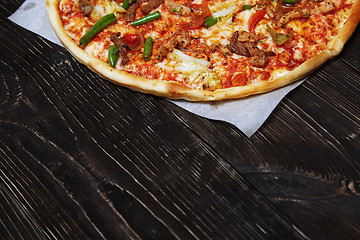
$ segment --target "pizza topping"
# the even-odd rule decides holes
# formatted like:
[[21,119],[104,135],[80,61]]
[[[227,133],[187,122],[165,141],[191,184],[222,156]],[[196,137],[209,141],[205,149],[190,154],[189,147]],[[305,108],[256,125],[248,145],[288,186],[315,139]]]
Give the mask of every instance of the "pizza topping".
[[156,11],[152,13],[137,20],[132,22],[131,23],[132,26],[138,26],[149,22],[160,18],[161,16],[160,12],[158,11]]
[[206,18],[203,25],[204,25],[205,28],[208,28],[216,24],[219,20],[218,18],[213,18],[215,17],[211,16],[207,18]]
[[282,1],[272,2],[274,1],[268,0],[258,0],[256,5],[260,5],[266,12],[269,18],[275,21],[276,21],[283,15],[287,12],[291,11],[292,9],[292,7],[285,7],[282,3]]
[[283,0],[284,3],[290,4],[294,4],[298,3],[298,0]]
[[248,82],[249,78],[248,74],[244,71],[245,72],[237,72],[232,75],[230,81],[231,79],[231,85],[234,86],[245,86]]
[[256,5],[267,5],[267,4],[272,2],[272,0],[257,0],[256,3]]
[[294,10],[284,14],[285,15],[282,15],[278,22],[277,21],[274,25],[275,28],[279,28],[294,19],[301,18],[306,18],[310,16],[310,7],[306,6],[307,7],[299,7]]
[[249,63],[250,65],[255,67],[260,68],[266,67],[269,61],[268,58],[264,55],[255,55],[251,57],[250,56]]
[[227,46],[227,47],[231,52],[242,56],[249,57],[251,56],[249,52],[242,42],[238,41],[239,31],[237,31],[233,33],[230,38],[230,42]]
[[198,16],[202,16],[204,19],[210,16],[211,14],[211,12],[207,4],[207,0],[203,0],[200,4],[195,4],[193,3],[188,6],[192,9],[192,11],[193,13]]
[[226,1],[220,5],[214,9],[213,8],[213,12],[210,17],[206,18],[204,24],[202,25],[206,28],[208,28],[218,23],[219,27],[229,28],[228,29],[233,27],[232,25],[233,17],[239,10],[240,9],[238,5],[233,1]]
[[122,6],[126,11],[128,9],[130,4],[130,0],[124,0],[122,4]]
[[137,51],[141,49],[144,45],[144,38],[142,34],[140,33],[125,33],[123,37],[122,38],[123,43],[129,47],[131,51]]
[[130,5],[128,6],[127,11],[125,15],[125,18],[127,22],[133,22],[135,18],[137,8],[142,4],[143,0],[133,0],[135,1],[128,0],[130,1]]
[[182,29],[178,29],[167,38],[160,46],[156,55],[156,59],[160,61],[161,61],[165,58],[167,54],[173,50],[175,48],[179,48],[181,49],[186,47],[190,42],[190,38],[186,30]]
[[119,50],[118,49],[115,45],[111,45],[109,48],[108,53],[108,58],[109,64],[113,67],[115,67],[116,64],[118,59],[118,54]]
[[114,43],[118,50],[119,55],[121,64],[124,65],[128,64],[130,59],[128,58],[127,54],[128,48],[123,42],[121,36],[122,35],[118,32],[119,33],[113,33],[110,37],[111,41]]
[[155,55],[156,60],[161,61],[166,57],[169,51],[166,47],[162,46],[161,45],[157,51],[156,56]]
[[78,6],[80,9],[81,13],[85,16],[86,16],[90,15],[93,9],[93,7],[90,3],[89,0],[79,0],[78,5]]
[[222,87],[221,81],[220,77],[209,68],[211,64],[209,61],[190,56],[175,48],[170,54],[169,52],[169,58],[179,63],[174,69],[188,76],[188,82],[193,85],[197,81],[201,81],[203,89],[207,89],[214,90]]
[[122,5],[123,6],[118,5],[115,1],[111,0],[105,0],[104,4],[104,8],[105,12],[109,14],[110,13],[114,13],[116,17],[118,14],[119,13],[125,13],[126,11],[126,1],[128,5],[129,4],[129,0],[125,0]]
[[207,80],[208,84],[203,84],[203,89],[205,89],[209,88],[210,90],[221,89],[222,87],[222,83],[220,78],[217,74],[209,72],[208,72],[206,76],[207,76]]
[[283,64],[287,64],[291,61],[291,57],[289,53],[285,51],[282,51],[282,52],[278,54],[278,60],[280,60]]
[[165,0],[150,0],[150,1],[140,7],[141,12],[145,14],[147,14],[151,12],[153,10],[161,5],[164,1]]
[[259,76],[260,80],[265,81],[269,80],[271,76],[269,72],[265,71],[260,71],[258,72],[257,72]]
[[230,51],[236,54],[250,58],[249,59],[249,64],[255,67],[261,68],[266,66],[269,61],[268,58],[269,57],[275,56],[275,53],[271,51],[265,51],[260,49],[256,46],[256,42],[253,40],[259,39],[263,39],[264,36],[251,33],[235,31],[231,36],[229,45],[227,46]]
[[122,40],[127,46],[131,47],[129,46],[137,46],[139,44],[140,40],[140,36],[139,35],[141,34],[135,33],[125,33],[123,37],[122,36]]
[[250,17],[248,25],[249,25],[249,32],[253,32],[257,23],[265,16],[266,12],[264,9],[262,9],[258,11]]
[[265,51],[258,48],[255,43],[248,42],[244,42],[245,47],[246,47],[249,52],[251,56],[249,59],[249,63],[250,65],[255,67],[260,68],[266,67],[269,61],[269,59],[267,58],[275,56],[275,53],[272,51]]
[[187,31],[183,29],[178,29],[170,39],[168,39],[164,45],[164,46],[170,50],[171,48],[171,50],[176,47],[180,49],[185,48],[190,42],[190,38]]
[[223,56],[226,57],[230,55],[231,53],[229,49],[218,41],[217,41],[213,43],[210,48],[212,52],[217,52]]
[[207,28],[208,28],[214,25],[219,21],[222,19],[225,19],[231,17],[238,11],[238,6],[234,4],[233,5],[227,8],[220,11],[218,11],[214,13],[209,17],[205,19],[205,24],[203,25]]
[[80,40],[80,46],[82,47],[86,46],[93,37],[101,31],[108,25],[117,21],[117,20],[114,14],[112,13],[107,15],[106,15],[96,22],[86,33]]
[[[277,78],[286,74],[327,48],[347,20],[346,15],[352,4],[347,0],[250,0],[133,0],[61,0],[58,8],[64,28],[75,42],[79,42],[86,52],[100,59],[119,70],[150,79],[162,81],[175,81],[194,89],[214,90],[220,88],[248,85]],[[122,18],[105,31],[101,30],[117,18]],[[85,29],[89,29],[91,25],[98,30],[90,30],[82,37]],[[95,22],[103,16],[108,19]],[[146,24],[158,18],[155,23]],[[100,17],[94,18],[95,13]],[[343,14],[338,18],[338,13]],[[86,8],[92,9],[87,12]]]
[[182,16],[190,16],[191,12],[191,8],[174,2],[170,0],[165,0],[165,6],[170,13],[175,14]]
[[264,51],[260,49],[256,46],[256,43],[248,42],[243,42],[244,45],[248,51],[251,57],[256,56],[273,56],[273,53],[269,52],[268,54]]
[[252,9],[254,6],[255,5],[251,5],[243,4],[241,10],[243,11]]
[[207,3],[203,2],[202,4],[191,4],[190,7],[192,11],[191,15],[190,13],[191,18],[191,22],[187,24],[184,25],[185,29],[192,30],[194,30],[200,28],[204,23],[206,18],[210,16],[211,14],[209,7],[208,8]]
[[252,33],[252,32],[243,31],[239,31],[238,33],[237,40],[241,42],[257,42],[263,39],[267,38],[267,37],[261,34]]
[[282,15],[279,19],[274,25],[275,28],[279,28],[286,24],[294,19],[303,18],[307,18],[311,15],[314,15],[323,13],[327,13],[335,9],[336,7],[334,3],[329,1],[325,1],[316,6],[312,6],[310,5],[308,6],[298,7],[293,10],[286,13]]
[[334,3],[329,1],[325,1],[323,2],[322,2],[317,6],[311,9],[311,10],[310,14],[313,15],[324,13],[327,13],[335,9],[336,7]]
[[292,30],[289,35],[288,35],[281,33],[277,32],[268,25],[266,25],[267,29],[269,32],[272,38],[272,39],[276,45],[281,45],[288,41],[293,35],[293,34]]
[[169,54],[169,58],[180,63],[182,63],[183,67],[187,67],[189,69],[178,68],[179,70],[184,71],[189,71],[201,69],[208,69],[208,66],[209,68],[211,64],[209,61],[202,59],[190,56],[186,54],[179,50],[175,49],[170,53]]
[[192,18],[191,22],[185,25],[185,28],[189,30],[194,30],[199,28],[204,24],[205,20],[206,19],[202,16],[192,14]]
[[149,61],[150,59],[152,48],[153,43],[153,39],[150,37],[148,37],[145,42],[144,50],[143,54],[143,58],[145,61]]

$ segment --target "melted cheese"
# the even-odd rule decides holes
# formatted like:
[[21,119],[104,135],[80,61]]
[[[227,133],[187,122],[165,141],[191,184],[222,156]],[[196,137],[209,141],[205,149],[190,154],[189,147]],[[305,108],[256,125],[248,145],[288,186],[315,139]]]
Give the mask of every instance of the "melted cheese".
[[[336,14],[332,13],[293,20],[286,25],[283,30],[276,31],[287,33],[291,30],[295,33],[291,41],[281,46],[275,45],[265,25],[271,23],[266,15],[256,26],[255,32],[267,36],[258,47],[261,49],[274,52],[278,55],[270,59],[270,63],[266,67],[259,69],[251,66],[246,57],[233,54],[225,56],[213,50],[209,56],[210,66],[207,71],[221,78],[224,86],[229,86],[229,81],[233,80],[234,76],[244,75],[247,79],[246,84],[262,81],[259,73],[264,72],[271,73],[270,79],[279,77],[285,74],[320,51],[326,49],[328,44],[335,36],[346,20],[350,5],[339,10]],[[115,24],[109,26],[95,37],[84,49],[88,53],[102,60],[107,62],[107,51],[111,42],[109,38],[112,32],[129,33],[141,32],[145,38],[151,36],[155,43],[177,29],[191,21],[191,17],[185,17],[171,14],[164,6],[160,6],[155,10],[160,11],[162,18],[138,27],[133,27],[124,20],[120,20]],[[234,31],[248,31],[249,18],[260,8],[256,6],[250,10],[240,11],[242,4],[254,5],[256,0],[226,0],[209,0],[208,4],[212,13],[220,11],[235,5],[239,11],[227,18],[223,18],[215,25],[209,28],[202,27],[198,29],[188,31],[193,39],[200,38],[199,42],[205,44],[210,48],[212,44],[220,42],[225,47],[229,42],[229,38]],[[142,52],[134,53],[129,52],[130,63],[124,67],[118,63],[115,68],[151,79],[157,79],[167,81],[177,81],[194,88],[200,89],[209,83],[203,76],[194,80],[193,76],[179,70],[179,62],[166,59],[159,63],[153,58],[148,62],[143,61],[141,57]],[[82,15],[77,6],[77,0],[62,0],[59,4],[60,14],[64,24],[64,28],[74,41],[78,43],[80,39],[96,21]],[[108,14],[110,7],[104,7],[105,3],[117,4],[111,0],[98,0],[94,10],[102,16]],[[291,59],[285,64],[279,56],[283,53]],[[351,4],[351,0],[344,0],[337,3],[339,5]],[[136,15],[136,19],[144,16],[138,8]]]

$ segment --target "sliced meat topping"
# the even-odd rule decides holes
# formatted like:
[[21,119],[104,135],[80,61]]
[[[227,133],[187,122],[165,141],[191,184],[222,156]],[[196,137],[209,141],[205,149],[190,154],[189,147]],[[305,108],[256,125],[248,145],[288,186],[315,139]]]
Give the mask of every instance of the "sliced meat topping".
[[294,10],[286,13],[280,17],[279,21],[277,21],[274,25],[275,28],[279,28],[294,19],[308,17],[310,16],[310,7],[299,7]]
[[[292,8],[293,10],[290,11],[283,14],[281,16],[274,24],[274,28],[279,28],[283,26],[289,22],[294,19],[303,18],[308,18],[309,16],[323,13],[327,13],[335,9],[336,9],[336,5],[333,2],[329,1],[324,1],[315,6],[307,6]],[[280,15],[279,13],[276,13],[276,15]]]
[[182,50],[186,55],[192,56],[196,58],[203,59],[209,61],[210,54],[212,53],[213,49],[209,46],[207,44],[201,43],[197,43],[188,46]]
[[163,0],[151,0],[149,1],[140,7],[140,10],[143,12],[141,13],[147,14],[159,6],[165,1]]
[[182,16],[190,16],[191,12],[191,8],[174,2],[170,0],[165,0],[165,6],[168,11],[173,14],[176,14]]
[[242,42],[238,41],[239,31],[235,31],[231,36],[230,38],[230,42],[227,46],[227,47],[230,51],[231,52],[242,56],[249,57],[251,56],[249,52]]
[[274,19],[276,15],[276,9],[273,4],[270,3],[266,5],[265,6],[264,8],[266,12],[270,19]]
[[136,12],[136,10],[140,5],[139,1],[134,2],[136,3],[131,4],[127,10],[127,11],[125,15],[125,19],[129,22],[130,22],[134,21]]
[[270,57],[275,56],[275,53],[272,51],[266,51],[259,49],[256,45],[256,43],[247,42],[243,42],[244,46],[246,47],[249,52],[251,56],[261,56]]
[[239,31],[235,31],[231,36],[229,45],[227,46],[229,50],[233,53],[243,56],[248,57],[250,65],[251,65],[255,67],[265,67],[269,61],[268,57],[276,56],[275,55],[275,53],[271,51],[265,51],[260,49],[256,46],[256,42],[250,41],[246,38],[244,38],[248,41],[240,41],[239,39],[239,35],[240,37]]
[[256,55],[249,58],[249,64],[255,67],[260,68],[266,67],[269,61],[269,59],[264,55],[259,55],[261,56]]
[[235,42],[237,43],[227,45],[227,47],[229,50],[231,52],[242,56],[249,57],[251,56],[249,52],[246,47],[245,47],[243,43],[239,42]]
[[241,42],[258,42],[260,40],[267,38],[265,35],[253,33],[245,31],[241,31],[237,33],[239,34],[238,35],[237,40]]
[[249,42],[245,42],[243,43],[246,48],[249,52],[251,56],[265,56],[265,51],[259,49],[256,45],[256,44]]
[[227,47],[223,45],[218,41],[215,42],[210,46],[210,50],[213,52],[217,52],[221,54],[222,55],[227,56],[231,53],[228,51],[230,51]]
[[131,3],[127,10],[125,14],[125,18],[127,22],[131,22],[134,21],[136,13],[137,8],[139,8],[141,4],[142,4],[144,0],[133,0],[135,1],[131,1]]
[[292,7],[284,6],[283,1],[284,0],[277,0],[275,5],[274,5],[272,0],[258,0],[256,4],[259,5],[263,6],[267,14],[270,19],[278,19],[285,13],[292,10]]
[[156,60],[159,60],[160,61],[164,59],[164,57],[165,59],[169,51],[166,47],[162,46],[160,46],[155,56]]
[[175,38],[177,43],[176,47],[180,49],[182,49],[186,47],[190,42],[191,41],[190,36],[189,36],[187,31],[183,29],[178,29],[175,34]]
[[89,0],[79,0],[78,5],[78,6],[80,9],[81,13],[85,16],[86,16],[90,15],[93,9],[93,7],[90,3]]
[[184,48],[190,43],[190,38],[186,30],[182,29],[178,29],[166,39],[165,40],[161,46],[160,46],[156,55],[156,59],[161,61],[162,59],[166,57],[167,53],[172,51],[175,48],[183,49]]
[[290,6],[286,6],[281,3],[277,3],[275,7],[271,4],[267,5],[267,8],[273,8],[274,14],[275,15],[270,17],[273,21],[278,22],[281,17],[289,12],[290,12],[296,9],[296,7]]
[[163,45],[166,48],[170,51],[174,49],[178,44],[180,40],[179,41],[179,37],[183,34],[181,33],[184,31],[178,30],[167,39],[165,41]]
[[313,15],[324,13],[327,13],[335,9],[336,7],[337,6],[333,3],[335,2],[325,1],[323,2],[322,2],[317,6],[311,9],[310,14]]
[[122,65],[126,65],[129,63],[129,59],[127,55],[128,48],[123,42],[121,38],[121,34],[119,32],[117,33],[113,33],[110,37],[111,40],[115,45],[118,49],[119,54],[120,62]]

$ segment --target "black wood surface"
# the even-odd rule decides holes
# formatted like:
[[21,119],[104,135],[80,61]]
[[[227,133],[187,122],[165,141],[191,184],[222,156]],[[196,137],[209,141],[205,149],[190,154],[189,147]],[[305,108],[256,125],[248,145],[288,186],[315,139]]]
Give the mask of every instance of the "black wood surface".
[[79,63],[64,49],[16,25],[6,18],[21,5],[22,0],[0,2],[0,194],[0,234],[3,239],[360,239],[360,108],[360,65],[359,56],[360,30],[356,31],[342,53],[310,76],[306,82],[286,96],[258,132],[249,139],[235,127],[225,122],[209,120],[190,113],[161,98],[135,92],[106,82]]

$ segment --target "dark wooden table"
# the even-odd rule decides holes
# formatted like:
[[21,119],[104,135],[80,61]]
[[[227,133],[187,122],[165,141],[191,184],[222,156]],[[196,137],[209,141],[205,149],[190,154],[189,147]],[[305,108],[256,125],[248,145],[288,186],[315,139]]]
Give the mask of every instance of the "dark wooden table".
[[310,76],[306,82],[285,97],[258,132],[249,139],[232,124],[206,119],[188,112],[161,98],[135,92],[106,82],[79,63],[64,49],[16,25],[7,19],[21,4],[24,0],[8,0],[0,2],[0,85],[0,234],[2,239],[252,239],[360,239],[360,31],[359,27],[342,53]]

